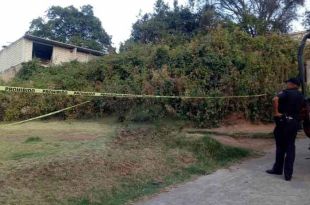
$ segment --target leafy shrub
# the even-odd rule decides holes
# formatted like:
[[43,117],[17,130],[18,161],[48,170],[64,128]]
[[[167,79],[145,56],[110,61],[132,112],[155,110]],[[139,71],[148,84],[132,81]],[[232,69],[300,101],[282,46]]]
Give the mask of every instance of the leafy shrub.
[[[122,93],[157,95],[188,96],[221,96],[261,94],[266,93],[267,97],[243,99],[171,100],[159,99],[124,99],[113,98],[93,99],[92,103],[65,113],[63,118],[78,118],[99,117],[106,113],[115,113],[122,119],[129,119],[137,121],[145,121],[157,119],[172,114],[180,118],[190,120],[203,127],[216,125],[228,115],[234,112],[243,112],[247,119],[269,121],[271,117],[271,98],[281,87],[282,82],[289,77],[297,74],[297,61],[296,52],[298,44],[290,38],[273,34],[253,38],[240,30],[219,28],[207,33],[199,33],[189,41],[173,46],[159,44],[149,44],[133,43],[122,52],[105,56],[100,59],[86,63],[71,62],[62,65],[44,68],[39,66],[34,62],[26,63],[11,85],[45,88]],[[15,94],[2,96],[1,108],[4,120],[14,120],[26,118],[57,110],[83,101],[87,98],[79,97],[57,96],[43,96]]]
[[29,80],[33,75],[38,73],[42,68],[37,60],[34,60],[27,63],[23,63],[22,65],[22,69],[17,73],[17,78],[20,78],[22,80]]
[[134,107],[130,112],[129,117],[128,115],[129,120],[136,122],[149,122],[154,121],[161,118],[165,116],[165,110],[161,104],[157,104],[150,106],[149,106],[146,104],[142,104],[142,105]]

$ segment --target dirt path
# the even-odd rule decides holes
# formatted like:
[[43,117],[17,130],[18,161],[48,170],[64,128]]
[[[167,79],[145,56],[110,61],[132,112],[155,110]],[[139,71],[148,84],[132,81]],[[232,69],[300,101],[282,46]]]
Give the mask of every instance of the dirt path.
[[200,137],[206,134],[223,144],[232,146],[237,147],[245,148],[257,151],[261,151],[263,152],[267,150],[271,149],[274,144],[273,134],[274,124],[254,124],[247,122],[243,122],[242,124],[230,125],[212,129],[196,129],[188,128],[183,130],[186,134],[186,136],[191,137]]
[[[233,137],[222,135],[210,135],[210,137],[214,139],[223,144],[231,146],[236,147],[244,148],[264,153],[266,151],[270,150],[275,143],[273,138],[259,138],[239,137]],[[199,138],[204,136],[204,134],[186,134],[187,137]]]
[[259,123],[261,124],[255,124],[248,122],[244,122],[236,124],[227,126],[222,126],[218,128],[211,129],[211,130],[221,132],[227,133],[232,132],[238,132],[259,133],[263,133],[272,132],[274,125],[273,123],[265,124]]
[[225,205],[284,205],[308,205],[310,200],[310,152],[308,149],[309,139],[299,139],[297,142],[297,152],[294,179],[290,182],[283,181],[283,176],[274,176],[266,174],[265,170],[271,167],[274,159],[274,150],[272,149],[262,158],[250,160],[238,165],[225,169],[220,170],[210,175],[201,177],[193,181],[167,191],[147,201],[137,203],[137,205]]

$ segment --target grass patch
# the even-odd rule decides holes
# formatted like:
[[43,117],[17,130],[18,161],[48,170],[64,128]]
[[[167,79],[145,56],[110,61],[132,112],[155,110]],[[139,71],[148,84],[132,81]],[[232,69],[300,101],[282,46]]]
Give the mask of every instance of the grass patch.
[[10,158],[12,160],[18,160],[26,158],[30,158],[39,157],[43,156],[43,153],[37,152],[19,152],[17,153],[13,153]]
[[103,205],[101,204],[108,205],[122,205],[139,198],[143,196],[151,195],[157,193],[162,189],[168,186],[178,183],[182,182],[186,179],[190,178],[190,175],[185,172],[179,172],[165,178],[164,183],[156,184],[152,181],[148,181],[144,183],[129,182],[123,183],[119,189],[115,189],[108,193],[104,190],[99,191],[98,190],[96,194],[100,196],[100,202],[93,202],[87,198],[77,199],[73,199],[69,200],[69,205]]
[[[198,138],[189,138],[180,132],[180,126],[172,123],[167,125],[136,123],[127,125],[85,122],[60,123],[52,122],[48,123],[36,122],[12,129],[3,129],[2,135],[0,162],[4,164],[1,168],[2,173],[13,173],[14,177],[7,177],[4,181],[3,189],[4,197],[0,200],[0,204],[27,204],[30,196],[32,204],[54,204],[89,205],[93,204],[120,205],[136,200],[143,196],[153,194],[165,187],[185,181],[194,176],[208,174],[220,167],[225,166],[251,154],[248,150],[228,147],[219,143],[206,135]],[[17,190],[12,193],[8,190]]]
[[[160,183],[156,183],[151,179],[138,179],[140,178],[133,179],[121,184],[121,186],[110,191],[104,190],[99,190],[95,191],[97,196],[95,200],[85,197],[78,199],[70,199],[68,204],[77,205],[97,205],[101,204],[110,205],[122,205],[135,200],[143,196],[154,194],[163,188],[171,185],[186,181],[195,175],[203,175],[208,174],[220,167],[224,166],[248,156],[252,153],[248,150],[240,148],[236,148],[223,145],[211,138],[207,136],[199,139],[193,140],[183,137],[178,137],[168,136],[163,139],[167,149],[179,149],[189,151],[197,158],[197,161],[188,167],[178,170],[166,176],[163,176],[163,181]],[[168,163],[171,161],[167,158]]]
[[271,132],[225,132],[209,130],[205,129],[200,129],[202,130],[188,130],[187,132],[190,134],[208,134],[212,135],[229,136],[235,138],[243,137],[246,138],[253,138],[266,139],[273,138],[273,133]]
[[[77,155],[85,150],[104,150],[105,148],[104,144],[114,135],[117,124],[112,122],[111,118],[100,121],[43,121],[30,122],[16,126],[1,127],[0,138],[0,163],[6,164],[1,168],[8,169],[12,169],[9,167],[18,167],[16,166],[24,167],[20,164],[15,162],[9,162],[16,153],[31,153],[36,152],[43,153],[44,157],[48,157],[50,159],[60,159],[75,154]],[[33,155],[33,156],[38,160],[40,159]],[[31,157],[26,157],[27,159]]]
[[186,138],[182,137],[177,138],[174,143],[176,143],[169,146],[174,146],[182,148],[191,151],[195,155],[198,160],[199,161],[188,168],[187,167],[187,171],[191,174],[204,174],[208,171],[213,170],[217,167],[226,165],[229,163],[237,161],[250,155],[251,151],[246,149],[234,147],[227,146],[222,144],[206,135],[206,136],[196,140],[190,140]]
[[40,137],[31,137],[27,138],[24,142],[25,143],[35,143],[43,141]]

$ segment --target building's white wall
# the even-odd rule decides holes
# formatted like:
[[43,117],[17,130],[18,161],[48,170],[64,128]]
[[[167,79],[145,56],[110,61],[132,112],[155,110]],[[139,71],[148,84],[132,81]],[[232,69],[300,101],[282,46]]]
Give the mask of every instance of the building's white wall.
[[73,48],[72,50],[64,48],[54,46],[53,48],[52,63],[56,65],[60,64],[64,62],[68,62],[74,60],[75,54]]
[[[21,38],[7,47],[0,51],[0,72],[3,76],[9,74],[10,78],[16,74],[21,67],[21,63],[30,61],[32,60],[33,46],[33,41],[23,38]],[[53,46],[53,52],[51,64],[59,65],[59,64],[76,60],[80,62],[87,62],[90,60],[98,58],[98,57],[90,54],[79,52],[75,49],[70,49]]]
[[58,47],[54,47],[53,50],[52,62],[53,64],[58,65],[65,62],[69,62],[75,60],[79,61],[80,62],[87,62],[90,60],[98,58],[98,57],[93,55],[80,52],[77,52],[76,49],[70,49]]
[[0,72],[2,72],[14,66],[16,66],[24,62],[24,53],[23,55],[24,47],[24,40],[23,38],[15,42],[9,46],[0,51]]
[[97,57],[99,56],[95,56],[90,54],[80,52],[76,52],[76,60],[80,62],[87,62],[91,60],[99,58]]
[[24,39],[23,44],[24,42],[23,51],[23,62],[27,62],[32,60],[33,43],[33,42],[27,39]]

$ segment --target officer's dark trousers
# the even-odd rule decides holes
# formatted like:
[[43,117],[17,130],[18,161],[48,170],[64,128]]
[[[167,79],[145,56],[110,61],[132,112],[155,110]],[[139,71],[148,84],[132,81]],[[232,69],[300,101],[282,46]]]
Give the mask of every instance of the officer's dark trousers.
[[288,120],[284,119],[275,119],[276,125],[274,132],[274,134],[276,142],[276,161],[274,165],[273,170],[279,173],[283,173],[283,169],[284,171],[285,176],[290,177],[291,177],[293,173],[293,169],[295,158],[295,141],[298,129],[299,124],[297,120],[293,119]]

